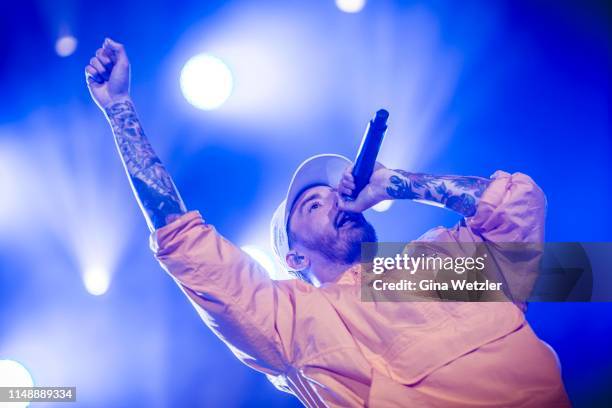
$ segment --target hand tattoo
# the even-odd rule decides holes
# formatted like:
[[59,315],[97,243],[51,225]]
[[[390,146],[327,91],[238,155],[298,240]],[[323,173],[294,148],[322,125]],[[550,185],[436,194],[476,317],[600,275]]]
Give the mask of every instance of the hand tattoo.
[[475,214],[478,202],[484,191],[488,187],[490,180],[485,178],[466,176],[435,176],[426,174],[412,173],[401,170],[393,170],[396,174],[389,178],[389,185],[386,190],[390,197],[396,199],[415,199],[439,203],[450,209],[468,217]]
[[116,144],[129,177],[135,194],[147,219],[148,225],[151,230],[164,226],[174,218],[186,212],[186,209],[171,178],[152,148],[143,131],[131,101],[127,100],[113,104],[106,109],[106,113],[110,122],[115,136]]

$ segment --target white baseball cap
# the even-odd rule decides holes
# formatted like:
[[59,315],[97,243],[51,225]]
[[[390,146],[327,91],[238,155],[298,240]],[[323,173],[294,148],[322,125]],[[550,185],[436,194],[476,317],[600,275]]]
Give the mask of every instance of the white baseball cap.
[[295,270],[286,263],[286,256],[289,251],[287,226],[292,207],[297,199],[306,189],[319,185],[325,185],[336,187],[341,180],[343,172],[353,162],[344,156],[335,154],[320,154],[309,158],[300,164],[294,174],[290,183],[286,197],[277,208],[272,217],[270,225],[271,239],[271,243],[274,253],[281,265],[290,271]]

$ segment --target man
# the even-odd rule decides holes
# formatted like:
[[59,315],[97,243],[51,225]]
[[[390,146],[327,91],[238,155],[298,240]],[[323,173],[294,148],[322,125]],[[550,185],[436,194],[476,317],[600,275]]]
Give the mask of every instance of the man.
[[362,302],[359,294],[360,243],[377,240],[374,230],[361,213],[383,199],[419,199],[460,212],[465,218],[457,227],[432,229],[421,238],[427,242],[542,242],[544,234],[545,196],[527,175],[496,172],[492,178],[423,175],[377,166],[369,183],[353,203],[340,198],[354,189],[349,160],[337,155],[318,155],[304,162],[293,176],[285,202],[278,207],[272,221],[273,247],[280,261],[301,279],[274,282],[256,262],[203,221],[198,211],[187,211],[174,184],[146,138],[129,96],[129,63],[123,46],[107,38],[86,69],[87,84],[94,100],[105,113],[111,125],[119,151],[137,199],[151,229],[151,247],[159,261],[186,294],[211,330],[247,365],[267,375],[277,388],[294,394],[306,406],[440,407],[503,406],[561,407],[569,405],[553,353],[534,334],[520,309],[511,302]]

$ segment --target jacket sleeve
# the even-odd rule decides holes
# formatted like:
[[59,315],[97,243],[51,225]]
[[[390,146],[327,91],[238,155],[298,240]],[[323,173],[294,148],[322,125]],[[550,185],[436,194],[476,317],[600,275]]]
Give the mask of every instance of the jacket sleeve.
[[543,243],[546,211],[546,198],[543,192],[528,175],[520,173],[510,174],[502,171],[498,171],[492,175],[492,181],[481,197],[476,213],[466,220],[467,226],[476,234],[491,242],[514,243],[518,242],[533,243]]
[[547,202],[544,193],[529,176],[521,173],[511,174],[498,170],[492,177],[492,181],[481,197],[476,214],[466,220],[468,228],[488,242],[487,247],[492,258],[486,273],[498,282],[503,282],[505,295],[524,311],[540,271],[540,262],[544,249],[544,234]]
[[544,248],[544,233],[546,209],[546,198],[542,191],[529,176],[521,173],[510,174],[502,171],[496,171],[491,178],[491,182],[481,197],[475,214],[463,220],[452,228],[439,227],[428,231],[418,241],[451,243],[444,248],[455,256],[467,255],[472,256],[478,251],[485,250],[489,255],[486,268],[486,277],[495,282],[502,282],[505,296],[524,309],[524,303],[530,296],[540,271],[540,262]]
[[268,375],[280,375],[287,370],[290,359],[288,346],[292,338],[294,307],[292,285],[300,284],[282,285],[269,278],[267,273],[256,261],[220,235],[213,226],[205,224],[199,212],[191,211],[169,224],[153,232],[150,237],[150,246],[160,264],[174,279],[188,297],[206,324],[232,351],[245,364]]

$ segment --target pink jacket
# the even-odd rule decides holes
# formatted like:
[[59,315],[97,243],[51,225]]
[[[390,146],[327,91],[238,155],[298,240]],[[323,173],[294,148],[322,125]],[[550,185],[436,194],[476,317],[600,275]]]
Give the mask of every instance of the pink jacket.
[[[476,406],[523,407],[561,407],[569,405],[555,357],[532,331],[520,309],[510,302],[483,303],[449,302],[361,302],[357,266],[347,270],[338,282],[317,288],[298,280],[272,281],[256,261],[224,238],[194,210],[151,234],[151,247],[163,268],[175,279],[208,326],[231,350],[245,364],[265,374],[276,387],[293,394],[307,407],[345,407],[352,406],[391,407],[472,407]],[[435,228],[424,235],[422,239],[446,241],[543,242],[546,197],[528,176],[518,173],[512,175],[498,171],[482,197],[475,215],[451,229]]]

